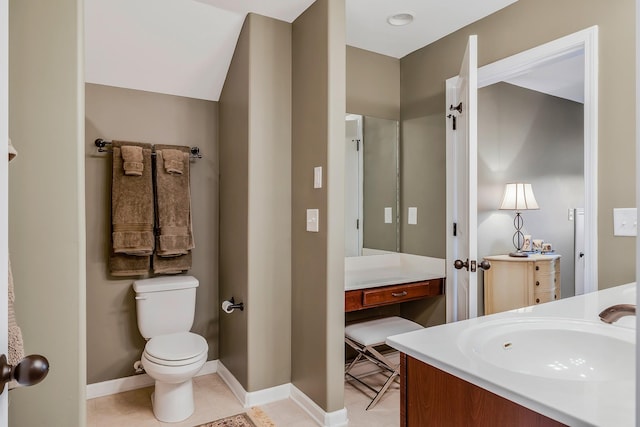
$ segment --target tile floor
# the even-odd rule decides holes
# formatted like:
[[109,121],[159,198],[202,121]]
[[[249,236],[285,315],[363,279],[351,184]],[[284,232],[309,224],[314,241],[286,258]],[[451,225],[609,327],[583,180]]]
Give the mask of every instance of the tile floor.
[[[150,398],[153,388],[149,387],[93,399],[87,400],[87,427],[111,427],[115,426],[130,427],[157,427],[161,426],[190,427],[245,411],[242,406],[230,390],[217,374],[194,377],[195,413],[185,421],[180,423],[163,423],[156,420],[152,412]],[[365,408],[369,404],[371,392],[365,389],[367,395],[361,391],[362,386],[345,383],[345,407],[347,408],[350,427],[393,427],[399,425],[399,386],[396,382],[389,389],[375,407],[365,412]],[[286,399],[259,407],[278,427],[318,427],[309,415],[290,399]],[[385,380],[381,374],[369,376],[368,382]]]

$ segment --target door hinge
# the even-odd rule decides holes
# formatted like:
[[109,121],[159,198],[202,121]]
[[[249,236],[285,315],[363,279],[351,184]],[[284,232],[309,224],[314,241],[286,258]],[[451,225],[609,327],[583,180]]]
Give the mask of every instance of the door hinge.
[[360,140],[358,139],[356,139],[356,151],[359,151],[360,149]]
[[360,222],[358,218],[356,221],[356,227],[359,231],[359,222]]
[[457,224],[455,221],[453,224],[453,236],[456,237],[457,235]]

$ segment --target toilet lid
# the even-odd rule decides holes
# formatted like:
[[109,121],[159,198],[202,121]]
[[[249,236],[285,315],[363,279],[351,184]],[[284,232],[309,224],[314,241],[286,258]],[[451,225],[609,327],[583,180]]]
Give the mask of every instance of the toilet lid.
[[202,336],[189,332],[177,333],[157,336],[148,341],[145,347],[145,352],[150,356],[155,359],[170,361],[180,361],[195,358],[208,350],[208,345],[206,341]]

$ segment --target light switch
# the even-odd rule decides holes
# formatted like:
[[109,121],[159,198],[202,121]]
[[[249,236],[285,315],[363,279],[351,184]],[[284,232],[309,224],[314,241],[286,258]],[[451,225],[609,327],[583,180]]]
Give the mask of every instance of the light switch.
[[408,224],[411,225],[416,225],[417,223],[417,207],[409,207],[408,210]]
[[319,232],[319,209],[307,209],[307,220],[306,231],[313,232]]
[[323,167],[319,166],[318,167],[314,167],[314,189],[317,189],[322,188],[322,168]]
[[392,219],[392,208],[390,207],[385,207],[384,210],[384,223],[389,224],[393,222]]
[[614,236],[637,236],[637,208],[614,208]]

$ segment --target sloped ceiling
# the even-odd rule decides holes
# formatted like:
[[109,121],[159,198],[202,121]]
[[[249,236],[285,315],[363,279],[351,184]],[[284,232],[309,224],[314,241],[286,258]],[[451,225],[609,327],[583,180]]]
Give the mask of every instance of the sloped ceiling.
[[[312,4],[314,0],[85,0],[85,82],[218,101],[245,15],[251,12],[291,22]],[[347,44],[393,57],[399,58],[471,23],[515,2],[517,0],[346,0]],[[411,12],[415,15],[414,23],[404,27],[392,27],[386,21],[387,17],[400,12]]]

